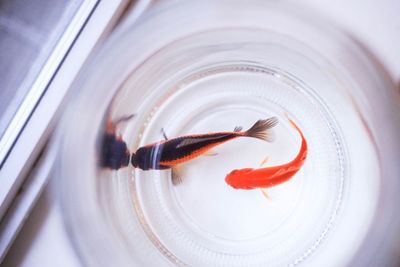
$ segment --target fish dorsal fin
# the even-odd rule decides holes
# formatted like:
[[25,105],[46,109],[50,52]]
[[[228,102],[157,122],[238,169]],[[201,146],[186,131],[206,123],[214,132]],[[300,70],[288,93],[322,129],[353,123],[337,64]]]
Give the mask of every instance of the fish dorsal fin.
[[214,137],[204,136],[206,137],[188,137],[181,141],[176,147],[176,148],[180,148],[181,147],[190,145],[198,143],[205,141],[212,140],[216,138]]
[[181,147],[199,143],[208,141],[217,140],[225,137],[229,134],[222,134],[219,136],[206,136],[200,137],[202,136],[191,137],[187,137],[179,143],[176,147],[177,148],[181,148]]
[[243,128],[242,126],[237,126],[234,128],[234,132],[241,132]]

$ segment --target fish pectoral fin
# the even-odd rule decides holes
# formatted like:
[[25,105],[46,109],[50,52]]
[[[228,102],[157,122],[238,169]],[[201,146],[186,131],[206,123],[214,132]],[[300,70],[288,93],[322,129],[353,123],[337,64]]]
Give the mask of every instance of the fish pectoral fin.
[[269,156],[268,156],[263,160],[261,161],[260,166],[261,167],[265,166],[266,164],[269,160]]
[[272,200],[268,193],[266,189],[261,189],[261,191],[263,195],[267,200],[271,201]]
[[207,152],[202,155],[204,156],[214,156],[218,155],[218,153],[212,150],[211,150],[207,151]]
[[183,181],[182,175],[181,172],[181,168],[179,166],[175,166],[171,168],[171,174],[172,184],[175,185],[181,184]]

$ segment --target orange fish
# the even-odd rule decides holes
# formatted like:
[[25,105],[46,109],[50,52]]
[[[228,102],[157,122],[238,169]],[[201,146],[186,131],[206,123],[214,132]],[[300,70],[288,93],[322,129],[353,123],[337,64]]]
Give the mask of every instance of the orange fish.
[[271,141],[271,136],[269,130],[276,125],[278,121],[276,117],[272,117],[265,120],[258,120],[251,128],[246,131],[241,131],[243,127],[235,127],[234,131],[230,132],[220,132],[204,134],[200,134],[183,136],[172,139],[167,139],[164,133],[165,140],[161,141],[141,147],[137,151],[131,155],[131,162],[134,167],[144,170],[156,169],[160,170],[173,168],[172,180],[174,184],[180,183],[181,181],[180,175],[173,173],[177,171],[176,166],[204,154],[212,148],[231,140],[241,137],[252,137],[267,141]]
[[[247,168],[235,170],[228,174],[225,179],[226,183],[236,189],[254,189],[259,188],[263,189],[275,186],[285,182],[292,178],[300,169],[303,165],[307,157],[308,150],[306,141],[303,134],[296,124],[291,120],[289,119],[291,124],[299,133],[301,137],[302,141],[300,149],[296,157],[291,161],[287,163],[280,165],[263,168],[254,169],[252,168]],[[262,192],[268,197],[264,191]]]

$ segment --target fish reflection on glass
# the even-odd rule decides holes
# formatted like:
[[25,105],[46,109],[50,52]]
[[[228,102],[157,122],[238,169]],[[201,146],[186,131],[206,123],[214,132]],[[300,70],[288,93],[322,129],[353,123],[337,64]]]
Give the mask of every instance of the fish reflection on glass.
[[125,167],[129,165],[130,159],[131,154],[127,147],[126,142],[123,140],[121,135],[117,133],[116,128],[119,123],[127,121],[134,117],[134,115],[130,115],[121,118],[114,122],[110,119],[107,120],[106,125],[106,130],[102,137],[100,148],[100,166],[104,168],[115,170]]
[[242,131],[242,127],[235,127],[234,131],[230,132],[219,132],[203,134],[199,134],[183,136],[171,139],[167,139],[165,135],[164,136],[166,140],[161,141],[141,147],[136,152],[131,154],[131,162],[134,167],[144,170],[157,169],[157,170],[172,169],[172,181],[174,185],[182,182],[181,177],[178,172],[177,166],[192,159],[205,154],[213,148],[228,141],[241,137],[251,137],[260,139],[266,141],[272,141],[272,133],[269,131],[279,122],[275,116],[264,120],[259,120],[251,127],[246,131]]
[[[291,161],[281,165],[255,169],[251,168],[247,168],[234,170],[226,176],[225,180],[227,184],[231,186],[236,189],[254,189],[259,188],[263,189],[275,186],[284,183],[290,179],[300,170],[304,163],[307,157],[308,151],[307,143],[302,132],[298,127],[293,121],[289,119],[292,126],[298,131],[300,135],[302,140],[300,149],[296,157]],[[268,197],[267,193],[263,190],[264,195]]]

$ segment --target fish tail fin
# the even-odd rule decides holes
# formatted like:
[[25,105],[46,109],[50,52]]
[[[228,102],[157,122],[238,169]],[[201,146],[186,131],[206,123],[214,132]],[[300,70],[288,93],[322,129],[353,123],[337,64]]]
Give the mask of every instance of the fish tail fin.
[[272,142],[274,140],[274,136],[270,130],[271,129],[278,124],[278,120],[276,117],[272,117],[264,120],[259,120],[249,129],[245,132],[244,133],[245,136],[257,138],[268,142]]

